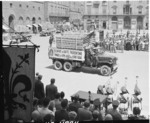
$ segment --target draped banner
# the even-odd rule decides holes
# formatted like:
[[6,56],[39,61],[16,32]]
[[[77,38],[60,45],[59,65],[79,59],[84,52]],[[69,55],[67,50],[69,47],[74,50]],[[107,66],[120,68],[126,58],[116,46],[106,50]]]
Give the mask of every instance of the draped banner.
[[18,119],[23,120],[26,122],[30,121],[31,119],[32,106],[33,96],[33,86],[35,70],[35,48],[33,47],[23,47],[25,48],[19,47],[3,47],[2,51],[3,55],[3,70],[4,94],[4,104],[5,108],[4,113],[4,119],[7,120],[11,118],[15,118]]

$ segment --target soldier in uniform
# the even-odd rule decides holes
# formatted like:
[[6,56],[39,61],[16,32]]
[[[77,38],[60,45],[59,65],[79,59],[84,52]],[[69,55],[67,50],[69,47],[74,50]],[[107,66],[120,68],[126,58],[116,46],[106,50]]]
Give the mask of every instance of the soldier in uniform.
[[120,113],[123,115],[127,115],[128,114],[129,104],[129,95],[128,91],[124,85],[121,89],[121,92],[118,97],[118,101],[120,102],[119,109]]
[[104,95],[103,86],[101,85],[99,85],[97,90],[97,94],[101,94]]
[[105,86],[106,92],[105,96],[106,95],[107,95],[106,102],[105,101],[105,106],[106,110],[113,108],[112,107],[113,95],[114,91],[111,86],[111,82],[112,78],[111,76],[110,79],[106,84]]
[[142,101],[141,92],[138,86],[138,76],[136,76],[136,82],[134,90],[134,94],[132,95],[131,102],[131,108],[132,112],[134,107],[139,107],[140,110],[142,110]]

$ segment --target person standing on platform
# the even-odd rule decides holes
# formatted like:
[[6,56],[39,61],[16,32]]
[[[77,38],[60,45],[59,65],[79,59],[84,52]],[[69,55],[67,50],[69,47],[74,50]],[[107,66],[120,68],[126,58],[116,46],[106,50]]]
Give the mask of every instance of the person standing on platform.
[[55,79],[53,77],[51,80],[51,84],[47,85],[46,86],[46,90],[45,88],[46,92],[46,97],[50,99],[50,100],[54,100],[55,98],[56,93],[58,92],[57,88],[58,87],[54,85],[55,81]]
[[35,97],[39,99],[44,98],[45,97],[44,92],[44,86],[41,80],[42,80],[42,75],[40,75],[39,74],[38,79],[35,83],[34,96]]
[[52,47],[53,39],[54,41],[54,36],[52,32],[51,31],[49,41],[50,47]]

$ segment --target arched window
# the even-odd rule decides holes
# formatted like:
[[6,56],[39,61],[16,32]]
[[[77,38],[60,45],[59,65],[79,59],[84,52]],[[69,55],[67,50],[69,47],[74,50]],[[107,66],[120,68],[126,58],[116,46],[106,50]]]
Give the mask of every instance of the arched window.
[[29,24],[30,22],[30,18],[28,16],[26,19],[26,23]]
[[8,19],[10,30],[10,32],[14,32],[14,22],[15,16],[14,15],[10,15]]
[[33,24],[36,23],[36,18],[34,17],[33,16],[32,21]]
[[19,19],[19,24],[23,24],[23,17],[20,16]]
[[12,3],[10,3],[10,8],[12,8]]
[[41,23],[41,17],[38,18],[39,23]]

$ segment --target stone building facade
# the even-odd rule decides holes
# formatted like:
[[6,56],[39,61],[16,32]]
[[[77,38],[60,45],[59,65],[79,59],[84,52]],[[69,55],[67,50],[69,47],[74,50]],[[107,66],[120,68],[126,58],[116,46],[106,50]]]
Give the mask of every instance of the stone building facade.
[[[15,26],[20,25],[28,25],[37,24],[35,25],[41,24],[41,25],[45,23],[46,22],[54,23],[66,20],[67,21],[73,21],[77,19],[82,20],[82,18],[84,10],[84,6],[83,3],[85,2],[80,2],[64,1],[3,1],[2,4],[2,11],[3,21],[8,24],[11,28],[15,28]],[[82,5],[80,4],[82,3]]]
[[44,15],[45,21],[50,21],[52,23],[63,21],[66,20],[64,21],[68,21],[69,19],[69,7],[68,2],[56,1],[48,1],[44,2]]
[[12,28],[13,28],[17,25],[25,25],[40,24],[44,22],[44,11],[43,6],[44,8],[44,3],[42,2],[35,2],[21,1],[23,2],[17,1],[8,1],[4,2],[3,0],[2,5],[3,21],[7,24]]
[[134,30],[141,29],[148,29],[149,17],[149,1],[147,0],[135,0],[137,1],[127,0],[121,1],[115,0],[111,0],[113,1],[89,1],[85,2],[85,12],[83,17],[84,21],[84,25],[85,29],[88,29],[92,23],[95,23],[97,28],[101,29],[114,30],[123,30],[129,29]]

